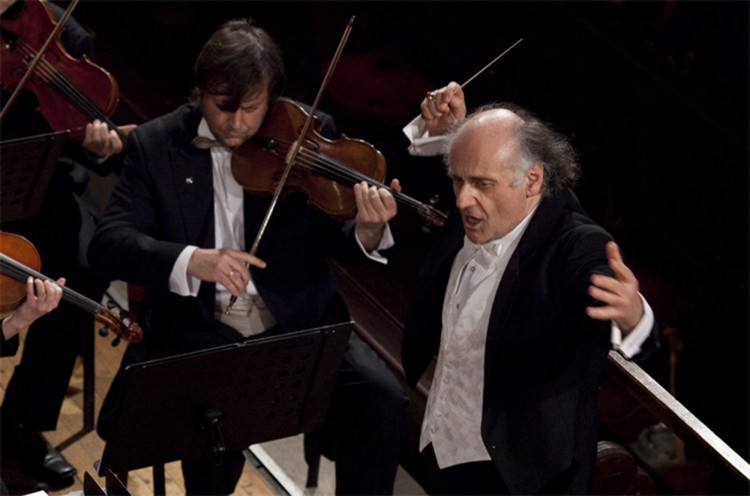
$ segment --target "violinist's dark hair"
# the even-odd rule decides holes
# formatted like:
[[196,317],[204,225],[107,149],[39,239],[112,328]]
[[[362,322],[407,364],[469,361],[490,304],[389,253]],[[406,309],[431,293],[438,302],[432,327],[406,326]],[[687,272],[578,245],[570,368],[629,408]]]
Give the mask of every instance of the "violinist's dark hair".
[[[577,155],[570,141],[562,134],[558,132],[531,112],[515,104],[507,102],[496,102],[478,108],[463,120],[455,124],[449,132],[449,144],[463,126],[479,114],[489,111],[499,109],[510,110],[524,121],[517,126],[516,131],[521,151],[521,157],[517,166],[514,186],[518,185],[529,170],[537,163],[541,163],[544,169],[544,181],[542,192],[545,196],[561,189],[575,187],[580,177],[580,167],[577,160]],[[444,156],[444,163],[448,165],[449,156],[447,152]]]
[[215,94],[227,95],[231,97],[228,107],[236,109],[245,95],[261,88],[264,83],[268,84],[270,102],[282,95],[286,81],[286,77],[281,50],[277,44],[265,30],[253,23],[251,18],[228,20],[212,35],[202,48],[194,66],[195,82],[196,87],[192,95],[195,100],[202,91]]

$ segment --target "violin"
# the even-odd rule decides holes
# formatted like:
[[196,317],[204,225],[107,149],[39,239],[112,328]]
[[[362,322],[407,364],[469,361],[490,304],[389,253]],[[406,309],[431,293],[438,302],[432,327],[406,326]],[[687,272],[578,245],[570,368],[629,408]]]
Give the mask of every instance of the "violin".
[[[22,303],[26,295],[26,281],[29,276],[43,280],[55,282],[51,279],[38,272],[41,265],[40,256],[34,245],[22,236],[0,231],[0,313],[12,311]],[[112,345],[117,345],[120,339],[135,343],[141,341],[143,337],[143,331],[137,323],[126,324],[109,309],[62,285],[63,294],[62,299],[92,314],[96,320],[103,324],[105,328],[113,331],[117,336]]]
[[[344,220],[353,218],[356,214],[356,203],[352,186],[363,181],[369,185],[388,190],[398,203],[414,209],[418,214],[436,226],[443,226],[447,215],[431,206],[420,202],[383,184],[386,172],[386,163],[382,153],[366,141],[349,138],[343,135],[337,140],[329,140],[318,133],[323,124],[316,118],[314,126],[310,127],[302,142],[294,164],[285,183],[286,191],[297,191],[306,193],[310,204],[335,218]],[[280,98],[272,103],[260,128],[254,136],[233,151],[231,167],[233,176],[247,191],[264,194],[274,192],[287,165],[286,158],[309,115],[303,107],[288,98]]]
[[[55,17],[43,0],[20,0],[0,16],[0,82],[6,91],[13,91],[20,83],[25,82],[24,89],[31,91],[39,102],[37,110],[41,113],[53,130],[58,131],[69,130],[70,139],[83,139],[86,124],[96,119],[104,122],[117,133],[123,143],[127,141],[121,130],[110,119],[119,102],[119,87],[111,74],[84,56],[78,60],[67,53],[58,35],[46,45],[47,40],[56,30]],[[41,54],[40,58],[33,66],[32,75],[25,74],[33,60]]]
[[[396,202],[415,208],[418,213],[435,225],[442,226],[448,216],[429,205],[423,204],[381,183],[385,176],[385,160],[380,152],[368,143],[343,136],[336,141],[327,139],[318,132],[323,123],[314,118],[324,90],[339,59],[353,26],[354,16],[347,25],[309,113],[299,105],[286,98],[278,98],[271,104],[259,129],[254,136],[233,151],[231,165],[232,174],[239,184],[249,191],[273,196],[250,251],[252,255],[256,254],[261,239],[280,195],[295,190],[306,193],[310,204],[335,218],[350,219],[356,215],[356,202],[352,187],[361,182],[389,191]],[[228,315],[237,298],[233,294],[225,311]]]

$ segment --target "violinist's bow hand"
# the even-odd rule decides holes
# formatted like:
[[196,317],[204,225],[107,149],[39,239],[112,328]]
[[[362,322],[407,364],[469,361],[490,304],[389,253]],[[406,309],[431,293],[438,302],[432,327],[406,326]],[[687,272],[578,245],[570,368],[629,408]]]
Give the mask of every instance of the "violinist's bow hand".
[[200,280],[222,284],[234,297],[244,292],[250,279],[249,266],[254,266],[260,268],[265,268],[267,263],[250,254],[239,250],[229,248],[209,249],[198,248],[193,253],[188,261],[187,274]]

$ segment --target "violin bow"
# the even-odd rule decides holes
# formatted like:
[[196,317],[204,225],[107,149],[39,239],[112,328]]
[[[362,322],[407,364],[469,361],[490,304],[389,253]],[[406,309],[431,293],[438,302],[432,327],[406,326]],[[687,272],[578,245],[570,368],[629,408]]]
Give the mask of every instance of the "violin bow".
[[[347,24],[333,58],[329,66],[313,103],[298,138],[289,150],[285,158],[286,166],[272,197],[271,201],[249,253],[254,256],[257,252],[260,241],[263,235],[280,196],[282,190],[299,153],[300,148],[313,120],[325,89],[329,82],[335,68],[339,60],[353,27],[355,16],[352,16]],[[224,314],[229,313],[233,305],[236,301],[237,297],[233,295],[230,300]]]
[[42,46],[27,67],[26,71],[14,90],[0,113],[0,123],[7,114],[12,105],[18,97],[30,76],[32,75],[36,66],[41,59],[51,42],[55,40],[80,0],[73,0],[66,9],[63,14]]

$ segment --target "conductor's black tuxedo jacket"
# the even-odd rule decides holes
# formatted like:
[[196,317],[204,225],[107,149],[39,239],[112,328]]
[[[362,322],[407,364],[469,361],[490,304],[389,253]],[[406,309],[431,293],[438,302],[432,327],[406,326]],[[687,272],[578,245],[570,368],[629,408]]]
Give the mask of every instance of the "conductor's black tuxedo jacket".
[[[545,488],[554,479],[555,491],[583,494],[590,493],[596,456],[598,390],[602,367],[610,347],[610,321],[594,321],[585,315],[585,307],[597,304],[587,293],[591,273],[611,274],[604,249],[611,236],[588,217],[571,191],[565,190],[542,200],[509,262],[492,303],[485,354],[485,379],[481,431],[482,438],[501,477],[513,494],[532,494]],[[430,253],[418,275],[402,343],[402,361],[409,383],[416,384],[439,349],[442,305],[452,262],[462,245],[464,234],[459,216],[455,213],[443,231],[441,239]]]

